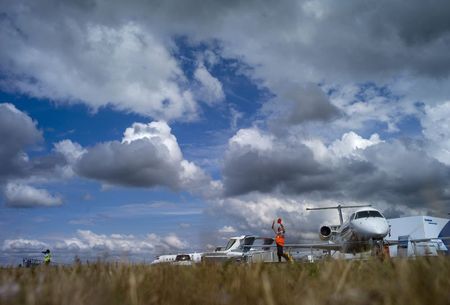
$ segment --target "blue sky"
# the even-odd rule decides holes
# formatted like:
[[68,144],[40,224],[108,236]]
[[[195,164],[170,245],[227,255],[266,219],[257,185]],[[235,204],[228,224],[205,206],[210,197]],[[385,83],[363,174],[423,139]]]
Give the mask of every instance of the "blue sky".
[[337,221],[334,213],[308,215],[304,207],[338,204],[373,204],[389,216],[428,214],[446,218],[450,201],[450,59],[448,55],[450,32],[447,4],[412,1],[406,10],[402,1],[366,2],[301,1],[262,6],[256,1],[235,2],[167,1],[158,5],[150,1],[116,2],[97,0],[55,4],[51,1],[6,1],[0,11],[0,62],[0,194],[0,244],[3,250],[1,263],[16,263],[24,255],[32,256],[49,247],[60,262],[70,261],[75,254],[85,258],[108,255],[149,261],[159,253],[199,250],[223,244],[228,236],[249,233],[268,235],[273,218],[284,217],[290,241],[315,238],[319,224]]

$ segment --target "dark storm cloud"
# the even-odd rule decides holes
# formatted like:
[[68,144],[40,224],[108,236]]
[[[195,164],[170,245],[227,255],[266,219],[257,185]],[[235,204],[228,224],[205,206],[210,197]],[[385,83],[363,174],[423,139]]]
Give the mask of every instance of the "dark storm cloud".
[[[264,151],[248,149],[230,151],[226,154],[223,171],[225,190],[226,196],[233,196],[247,193],[253,191],[270,192],[280,187],[285,187],[291,184],[295,184],[296,180],[302,177],[313,177],[319,174],[323,171],[318,163],[314,161],[311,151],[305,146],[299,146],[291,149],[276,149],[272,151]],[[316,186],[321,182],[308,182]]]
[[[384,15],[379,14],[379,18],[374,18],[371,20],[374,24],[374,28],[381,28],[385,25],[390,25],[401,38],[404,41],[409,45],[425,45],[446,36],[450,33],[450,21],[449,17],[450,7],[450,3],[436,0],[425,2],[417,0],[408,2],[408,5],[401,1],[389,1],[389,9],[385,11]],[[381,6],[380,10],[384,9]]]
[[364,155],[376,168],[376,172],[362,179],[352,181],[354,186],[350,193],[356,198],[370,198],[394,204],[401,204],[416,207],[424,206],[440,208],[450,205],[450,168],[446,165],[428,156],[423,152],[408,146],[399,142],[384,143],[368,148],[364,151]]
[[312,153],[305,145],[297,144],[286,150],[287,145],[279,145],[282,141],[270,151],[248,151],[244,148],[238,149],[234,147],[228,151],[223,168],[225,195],[232,196],[247,194],[255,191],[266,193],[275,191],[287,195],[303,195],[320,194],[320,199],[360,201],[398,205],[403,205],[415,208],[424,206],[432,209],[441,210],[450,204],[450,168],[430,157],[416,148],[411,149],[401,142],[381,143],[367,148],[358,152],[359,157],[355,158],[342,157],[333,162],[329,161],[320,164],[313,159]]
[[169,152],[165,146],[156,144],[147,140],[137,140],[130,143],[110,142],[96,145],[83,155],[77,164],[75,170],[81,176],[102,181],[109,184],[118,185],[142,187],[153,187],[162,185],[174,189],[178,189],[180,181],[178,173],[181,169],[178,163],[174,163],[168,158]]
[[18,110],[11,104],[0,104],[0,183],[5,181],[5,179],[23,177],[29,175],[33,169],[33,165],[25,154],[24,150],[41,142],[43,139],[41,132],[37,129],[36,124],[28,115]]
[[27,181],[31,179],[37,179],[41,181],[45,181],[49,179],[54,179],[61,176],[60,170],[67,164],[66,158],[57,152],[31,158],[25,153],[31,148],[35,147],[43,141],[42,132],[36,127],[37,123],[32,120],[28,115],[15,108],[13,104],[3,103],[0,106],[0,189],[6,206],[15,208],[20,207],[57,206],[62,204],[62,198],[51,194],[44,189],[27,185]]
[[283,90],[283,95],[270,102],[264,106],[264,110],[271,116],[270,123],[276,127],[276,125],[296,125],[304,122],[313,120],[318,121],[327,121],[336,117],[340,114],[338,108],[331,104],[327,96],[318,86],[310,84],[310,85],[291,84],[289,87]]
[[8,179],[23,178],[28,178],[34,176],[40,176],[42,177],[51,176],[57,168],[66,165],[67,161],[64,156],[58,153],[53,153],[32,158],[29,158],[26,152],[29,149],[35,147],[43,142],[42,132],[37,128],[36,124],[27,114],[20,111],[11,104],[4,103],[0,105],[0,183],[7,181]]

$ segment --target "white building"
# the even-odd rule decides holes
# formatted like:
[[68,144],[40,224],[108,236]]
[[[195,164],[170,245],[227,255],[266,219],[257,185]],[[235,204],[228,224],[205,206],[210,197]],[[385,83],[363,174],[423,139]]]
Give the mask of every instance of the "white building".
[[[387,219],[390,227],[390,234],[385,238],[388,240],[393,240],[400,241],[399,246],[390,246],[390,256],[421,256],[442,254],[449,255],[450,243],[450,239],[439,239],[445,237],[450,237],[450,220],[448,219],[426,216],[414,216],[391,219]],[[432,239],[425,241],[420,241],[421,239]],[[411,240],[419,240],[419,241],[415,241],[411,242]]]

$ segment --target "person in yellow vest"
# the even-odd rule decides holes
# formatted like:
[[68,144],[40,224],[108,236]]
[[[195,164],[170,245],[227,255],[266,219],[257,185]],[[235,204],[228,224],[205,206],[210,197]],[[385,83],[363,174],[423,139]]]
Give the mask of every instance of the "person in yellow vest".
[[49,249],[46,249],[48,250],[42,252],[44,255],[44,261],[45,265],[49,265],[51,262],[51,254]]
[[275,230],[275,219],[272,224],[272,229],[275,233],[276,234],[275,239],[277,250],[278,261],[281,262],[281,257],[283,257],[288,261],[292,262],[293,260],[291,256],[287,253],[284,253],[285,235],[285,228],[283,224],[282,223],[282,219],[278,217],[277,223],[277,227]]

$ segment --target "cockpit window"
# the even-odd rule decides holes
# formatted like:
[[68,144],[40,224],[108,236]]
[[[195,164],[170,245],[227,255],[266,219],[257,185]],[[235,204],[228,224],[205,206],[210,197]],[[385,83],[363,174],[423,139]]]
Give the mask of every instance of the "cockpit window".
[[229,249],[233,246],[236,241],[235,239],[230,239],[226,246],[224,250],[228,250]]
[[378,211],[370,210],[368,211],[361,211],[356,213],[356,215],[355,219],[363,218],[374,217],[382,218],[383,217]]

